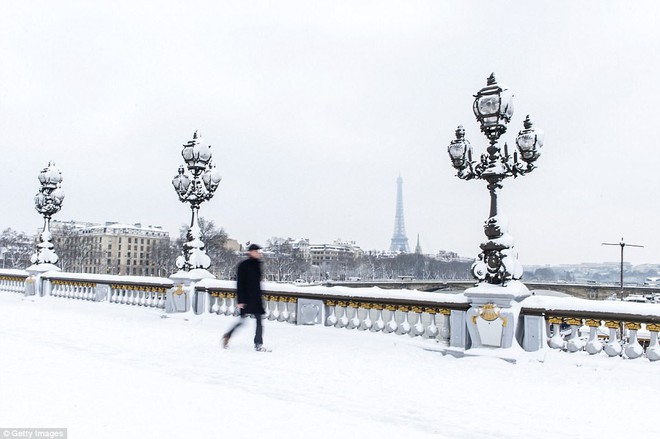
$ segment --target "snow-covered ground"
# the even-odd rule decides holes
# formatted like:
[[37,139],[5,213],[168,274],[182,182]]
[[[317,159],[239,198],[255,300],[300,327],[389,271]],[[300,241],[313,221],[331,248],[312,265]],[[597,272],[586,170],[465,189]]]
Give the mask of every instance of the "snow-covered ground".
[[53,298],[27,298],[13,293],[0,293],[0,427],[66,427],[69,439],[132,438],[344,438],[570,438],[651,437],[660,433],[656,417],[660,401],[660,364],[577,353],[550,352],[540,359],[532,355],[514,364],[492,358],[454,358],[423,349],[435,342],[387,334],[321,327],[300,327],[283,323],[265,321],[265,340],[273,353],[257,353],[252,350],[253,321],[236,334],[230,350],[219,349],[219,338],[234,317],[178,315],[163,317],[162,310]]

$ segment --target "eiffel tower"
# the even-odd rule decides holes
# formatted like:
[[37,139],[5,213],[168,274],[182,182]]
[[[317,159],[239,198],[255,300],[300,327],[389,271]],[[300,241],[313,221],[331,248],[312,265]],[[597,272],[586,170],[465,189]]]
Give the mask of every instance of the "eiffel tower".
[[405,228],[403,206],[403,200],[402,189],[403,181],[400,175],[397,179],[397,199],[394,232],[391,240],[390,251],[393,252],[398,252],[409,253],[408,239],[406,235]]

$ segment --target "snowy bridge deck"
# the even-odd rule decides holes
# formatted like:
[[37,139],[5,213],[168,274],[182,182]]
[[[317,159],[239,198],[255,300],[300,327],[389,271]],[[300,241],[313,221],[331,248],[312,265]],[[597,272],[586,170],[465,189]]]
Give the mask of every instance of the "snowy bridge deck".
[[265,339],[274,352],[265,355],[251,350],[252,327],[237,334],[229,351],[219,349],[219,337],[235,317],[207,313],[197,316],[187,313],[166,316],[159,307],[117,306],[107,303],[2,293],[0,328],[0,426],[66,427],[70,438],[179,438],[183,437],[238,438],[256,437],[319,438],[349,437],[364,438],[458,438],[651,437],[660,433],[656,419],[660,378],[655,364],[577,353],[571,355],[549,350],[541,357],[534,353],[515,364],[491,358],[454,358],[423,349],[436,341],[369,332],[346,331],[324,326],[297,326],[275,321],[265,322]]

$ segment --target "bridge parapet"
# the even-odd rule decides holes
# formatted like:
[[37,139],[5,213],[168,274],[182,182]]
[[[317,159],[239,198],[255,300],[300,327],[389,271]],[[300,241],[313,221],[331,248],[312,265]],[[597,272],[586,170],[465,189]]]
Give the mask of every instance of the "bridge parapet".
[[[571,298],[567,298],[532,296],[522,302],[521,314],[526,321],[524,337],[531,339],[535,337],[547,339],[547,345],[551,348],[572,352],[585,351],[593,355],[604,351],[609,357],[620,356],[632,359],[644,356],[652,361],[660,360],[660,348],[658,344],[658,333],[660,329],[660,304],[613,301],[599,301]],[[528,332],[528,328],[539,327],[536,323],[542,319],[545,325],[540,330]]]
[[8,269],[0,270],[0,291],[19,293],[24,294],[25,292],[25,286],[29,276],[29,272],[22,270]]
[[[461,295],[444,293],[433,293],[404,290],[385,290],[378,288],[362,288],[311,286],[300,287],[295,285],[264,283],[265,314],[266,319],[297,324],[321,324],[333,327],[375,332],[391,333],[448,341],[450,337],[450,324],[452,312],[465,313],[469,306],[466,298]],[[235,282],[207,279],[197,284],[196,289],[208,293],[208,305],[204,312],[222,315],[238,315],[239,311],[236,305]]]
[[173,288],[173,282],[166,278],[129,276],[89,274],[85,273],[69,273],[54,271],[47,272],[37,276],[31,276],[26,272],[19,270],[0,270],[0,291],[13,292],[29,295],[49,296],[61,298],[84,300],[99,302],[105,301],[115,304],[122,304],[161,308],[165,307],[165,296],[168,291]]
[[[442,351],[442,346],[468,351],[472,345],[465,325],[470,302],[463,293],[414,291],[405,289],[356,288],[264,283],[266,319],[294,324],[320,324],[330,327],[389,333],[434,340],[439,344],[429,346]],[[525,351],[556,349],[571,352],[585,351],[590,354],[637,359],[659,360],[660,304],[639,303],[534,295],[520,301],[519,332],[515,338]],[[196,301],[195,314],[238,315],[235,292],[235,282],[210,279],[202,280],[189,289],[181,289],[166,278],[141,277],[48,272],[38,276],[34,283],[40,283],[37,296],[50,296],[59,298],[158,308],[172,307],[172,300]],[[0,292],[29,293],[31,278],[28,273],[17,270],[0,270]],[[481,325],[489,325],[498,319],[497,307],[487,303],[471,318]],[[180,309],[191,313],[191,306]]]
[[[445,290],[462,291],[475,285],[475,280],[387,280],[385,281],[334,281],[326,283],[327,286],[344,286],[354,288],[376,287],[384,289],[407,289],[425,291],[441,291]],[[549,290],[564,293],[574,297],[596,300],[602,300],[615,296],[621,298],[621,287],[617,285],[593,283],[538,282],[524,282],[530,290]],[[624,285],[623,298],[632,295],[647,295],[660,294],[660,286]]]

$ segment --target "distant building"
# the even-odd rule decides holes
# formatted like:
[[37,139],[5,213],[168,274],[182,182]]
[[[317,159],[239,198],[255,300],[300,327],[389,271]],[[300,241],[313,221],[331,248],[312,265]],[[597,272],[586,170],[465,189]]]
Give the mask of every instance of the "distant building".
[[475,259],[473,258],[461,258],[457,253],[449,251],[440,250],[435,257],[435,259],[442,261],[448,262],[451,261],[459,261],[461,262],[472,261]]
[[225,243],[224,246],[225,249],[234,253],[239,253],[242,251],[242,247],[239,242],[235,239],[229,238],[227,238]]
[[312,265],[320,266],[323,270],[323,267],[329,265],[349,259],[354,260],[362,256],[364,252],[356,243],[355,241],[347,241],[336,240],[331,244],[314,244],[309,246],[309,259]]
[[147,226],[137,223],[131,225],[109,222],[103,224],[73,221],[66,222],[52,220],[51,226],[57,251],[61,261],[59,265],[66,271],[73,271],[86,273],[153,276],[166,274],[160,270],[168,258],[170,240],[169,233],[158,226]]

